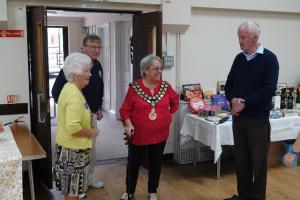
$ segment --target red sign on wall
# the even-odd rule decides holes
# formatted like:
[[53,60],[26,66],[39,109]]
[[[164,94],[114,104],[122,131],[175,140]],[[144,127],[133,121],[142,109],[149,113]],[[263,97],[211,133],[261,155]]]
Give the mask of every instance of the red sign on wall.
[[15,102],[15,100],[14,95],[7,95],[7,104],[11,104]]
[[0,37],[24,37],[24,30],[0,30]]

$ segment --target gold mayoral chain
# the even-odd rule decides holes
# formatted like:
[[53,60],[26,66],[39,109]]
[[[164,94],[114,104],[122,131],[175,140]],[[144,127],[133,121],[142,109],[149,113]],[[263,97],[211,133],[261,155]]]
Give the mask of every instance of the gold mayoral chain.
[[157,118],[157,114],[155,110],[155,106],[158,102],[159,101],[163,98],[167,90],[168,86],[168,82],[164,81],[162,81],[162,83],[158,92],[155,96],[150,96],[145,93],[142,89],[136,82],[132,82],[131,84],[134,90],[141,98],[152,106],[152,108],[148,116],[150,120],[154,120]]

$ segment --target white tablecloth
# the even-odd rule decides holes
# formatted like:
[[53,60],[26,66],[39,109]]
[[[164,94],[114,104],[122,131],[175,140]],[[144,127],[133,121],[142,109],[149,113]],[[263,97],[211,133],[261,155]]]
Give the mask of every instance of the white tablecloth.
[[[193,114],[185,114],[180,133],[181,134],[180,141],[181,145],[188,141],[192,139],[199,141],[204,144],[210,147],[214,152],[214,162],[217,162],[222,152],[222,148],[221,145],[234,145],[232,127],[232,122],[228,121],[222,124],[216,125],[212,122],[207,121],[204,119]],[[270,119],[271,129],[271,141],[278,141],[290,139],[295,139],[300,131],[300,116],[293,116],[277,119]]]
[[0,200],[23,200],[22,177],[22,157],[13,137],[12,133],[9,127],[5,127],[5,131],[0,134]]

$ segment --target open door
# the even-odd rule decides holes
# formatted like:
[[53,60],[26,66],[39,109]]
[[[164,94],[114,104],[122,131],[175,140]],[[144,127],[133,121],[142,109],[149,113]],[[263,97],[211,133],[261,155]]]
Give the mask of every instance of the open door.
[[47,157],[44,159],[37,160],[33,162],[34,174],[35,177],[39,177],[44,184],[49,188],[52,188],[52,184],[51,141],[50,116],[49,96],[48,77],[48,64],[47,41],[47,30],[46,23],[47,15],[46,8],[42,7],[28,7],[27,10],[28,42],[30,82],[31,98],[30,97],[31,121],[31,130],[34,135],[46,152]]
[[142,58],[149,54],[153,54],[162,58],[162,12],[150,12],[152,13],[136,14],[133,17],[133,34],[132,38],[133,54],[133,80],[137,80],[141,77],[140,70],[140,62]]

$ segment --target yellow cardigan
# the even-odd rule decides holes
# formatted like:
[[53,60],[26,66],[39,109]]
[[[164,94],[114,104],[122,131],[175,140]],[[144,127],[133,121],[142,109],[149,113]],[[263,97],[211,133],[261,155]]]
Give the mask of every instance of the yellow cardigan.
[[73,83],[67,82],[64,86],[60,94],[58,101],[58,115],[57,122],[58,126],[56,138],[56,143],[64,147],[74,149],[83,149],[92,147],[92,139],[88,137],[75,137],[71,135],[79,131],[84,128],[91,128],[91,112],[87,103],[80,89]]

